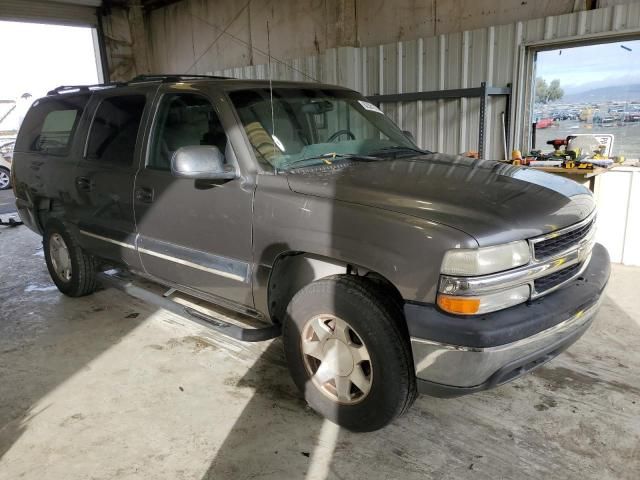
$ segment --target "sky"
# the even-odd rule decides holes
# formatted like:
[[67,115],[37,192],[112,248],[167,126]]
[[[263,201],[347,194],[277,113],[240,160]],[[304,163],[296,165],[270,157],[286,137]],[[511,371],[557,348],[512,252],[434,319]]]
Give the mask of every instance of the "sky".
[[92,84],[99,83],[91,28],[0,21],[0,72],[0,99],[15,99],[25,93],[30,93],[36,98],[46,95],[46,92],[60,85],[79,84]]
[[[587,90],[603,87],[634,84],[640,84],[640,40],[619,42],[539,52],[537,57],[536,76],[545,78],[548,82],[558,78],[566,94],[580,93]],[[621,46],[629,47],[631,51],[626,50]]]

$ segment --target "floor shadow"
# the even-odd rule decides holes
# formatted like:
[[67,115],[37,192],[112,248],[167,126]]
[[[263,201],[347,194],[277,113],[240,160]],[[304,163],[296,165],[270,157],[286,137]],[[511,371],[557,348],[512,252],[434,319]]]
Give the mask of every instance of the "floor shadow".
[[31,420],[48,408],[37,404],[46,394],[84,368],[91,361],[117,343],[145,320],[151,312],[137,311],[125,305],[114,304],[112,295],[104,290],[83,298],[69,298],[59,293],[49,277],[42,254],[40,238],[25,228],[4,229],[0,238],[0,263],[3,269],[0,285],[0,460],[26,430]]
[[290,378],[285,362],[281,341],[278,339],[273,341],[242,378],[236,380],[233,386],[239,389],[248,387],[253,390],[253,394],[218,451],[208,470],[203,476],[203,480],[211,480],[221,478],[304,478],[309,466],[310,456],[316,447],[316,439],[324,420],[309,408]]

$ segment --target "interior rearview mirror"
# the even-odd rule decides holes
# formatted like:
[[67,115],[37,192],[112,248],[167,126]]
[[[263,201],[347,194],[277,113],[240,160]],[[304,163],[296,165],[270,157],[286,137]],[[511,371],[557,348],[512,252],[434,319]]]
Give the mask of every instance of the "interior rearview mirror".
[[319,100],[315,99],[317,100],[312,100],[306,104],[302,105],[302,111],[307,114],[311,114],[316,115],[321,114],[332,111],[334,108],[334,104],[327,100]]
[[416,141],[413,135],[410,131],[406,130],[403,130],[402,132],[406,138],[408,138],[412,143],[416,144]]
[[230,180],[236,178],[236,173],[234,168],[224,164],[224,156],[217,147],[213,146],[187,146],[179,148],[173,155],[171,162],[171,171],[173,176],[181,178],[212,180]]

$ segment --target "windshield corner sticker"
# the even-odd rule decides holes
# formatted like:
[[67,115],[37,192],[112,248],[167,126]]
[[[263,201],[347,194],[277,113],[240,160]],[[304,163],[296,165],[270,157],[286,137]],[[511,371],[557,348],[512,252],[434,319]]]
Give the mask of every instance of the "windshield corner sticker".
[[384,114],[380,109],[371,103],[363,100],[358,100],[361,106],[367,110],[375,112],[382,114]]

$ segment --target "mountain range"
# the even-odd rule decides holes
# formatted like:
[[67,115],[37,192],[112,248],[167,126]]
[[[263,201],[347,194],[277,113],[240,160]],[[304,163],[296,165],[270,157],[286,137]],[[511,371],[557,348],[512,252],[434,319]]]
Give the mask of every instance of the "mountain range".
[[569,103],[586,102],[601,102],[610,100],[613,101],[640,101],[640,83],[638,84],[621,85],[602,87],[588,90],[578,93],[572,93],[564,95],[560,101]]

